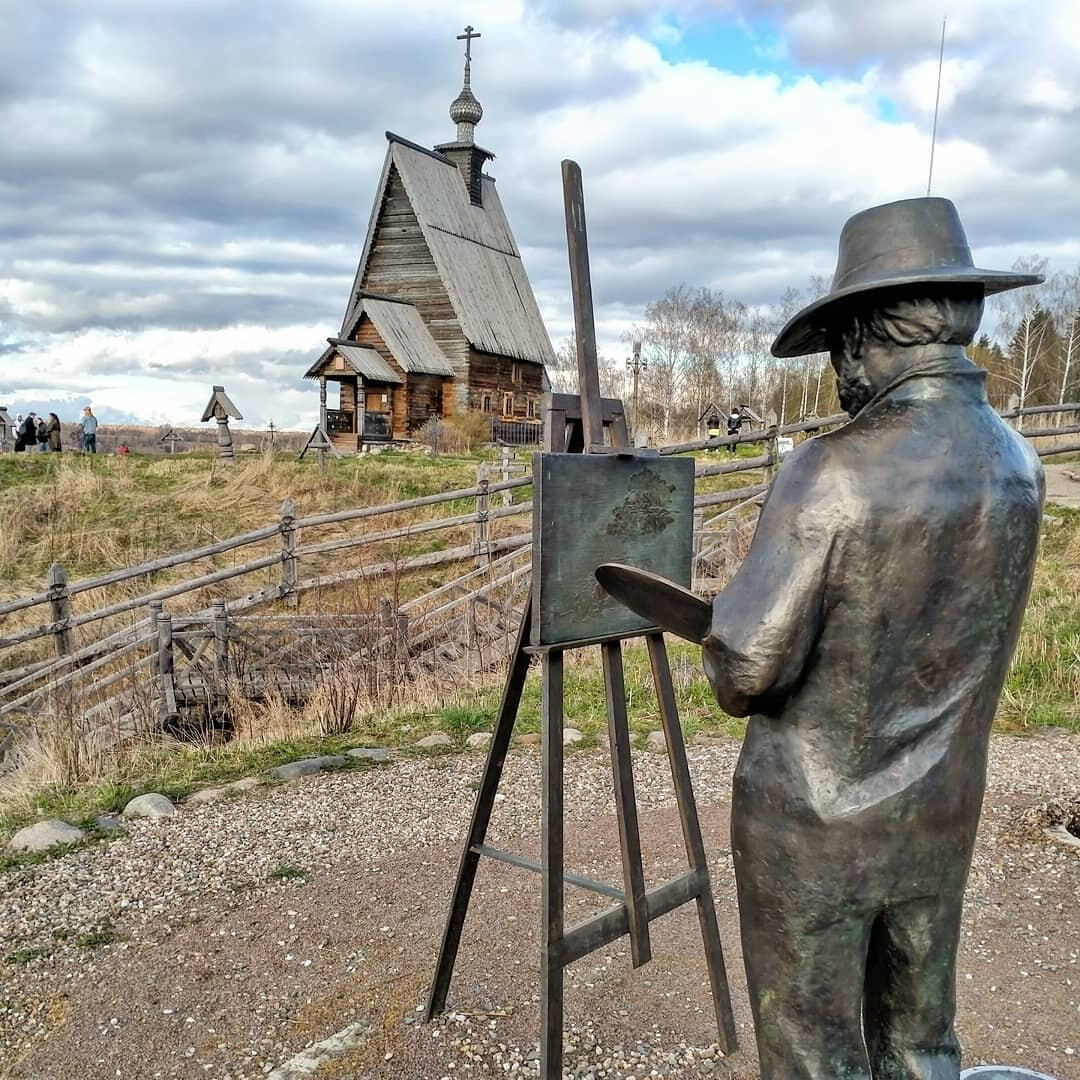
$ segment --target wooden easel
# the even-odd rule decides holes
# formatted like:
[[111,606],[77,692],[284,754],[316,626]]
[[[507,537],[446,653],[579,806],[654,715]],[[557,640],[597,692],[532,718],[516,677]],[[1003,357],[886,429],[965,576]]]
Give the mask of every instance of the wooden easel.
[[[532,600],[526,603],[458,873],[426,1012],[428,1021],[443,1012],[480,857],[491,858],[540,873],[543,905],[540,1076],[546,1080],[562,1080],[564,968],[576,960],[628,934],[635,969],[651,960],[649,923],[689,901],[696,902],[721,1045],[726,1054],[735,1050],[736,1038],[725,967],[705,853],[663,635],[658,629],[645,632],[689,866],[686,872],[652,889],[645,886],[632,769],[620,638],[539,646],[530,645]],[[601,646],[623,880],[622,889],[566,871],[564,855],[563,789],[563,652],[587,644]],[[600,399],[581,177],[577,163],[562,162],[577,336],[580,398],[553,394],[546,419],[545,451],[632,454],[620,402]],[[485,840],[532,656],[539,654],[542,666],[542,847],[540,862],[488,846]],[[612,898],[617,903],[604,912],[567,929],[564,922],[564,888],[566,883]]]

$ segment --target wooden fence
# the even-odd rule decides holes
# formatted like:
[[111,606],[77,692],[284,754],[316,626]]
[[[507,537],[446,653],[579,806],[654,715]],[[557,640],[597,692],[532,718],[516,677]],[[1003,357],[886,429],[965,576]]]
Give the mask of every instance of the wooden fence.
[[[70,582],[61,566],[52,566],[42,591],[0,604],[0,656],[14,662],[0,663],[0,754],[6,735],[32,723],[35,710],[59,695],[77,703],[81,715],[103,714],[120,689],[150,683],[161,718],[176,716],[183,699],[235,675],[239,643],[262,637],[251,671],[269,672],[288,653],[318,658],[318,643],[359,634],[350,655],[357,657],[391,642],[414,657],[460,647],[439,638],[447,625],[465,627],[471,610],[474,639],[478,604],[501,613],[489,638],[512,637],[513,610],[495,597],[521,590],[529,575],[531,501],[513,499],[532,485],[504,453],[501,465],[479,467],[475,486],[384,504],[298,518],[292,500],[286,500],[276,521],[246,533],[90,578]],[[696,469],[694,579],[703,592],[716,587],[740,555],[736,524],[763,499],[779,462],[778,439],[843,425],[849,417],[839,415],[659,448],[662,455],[729,449],[748,443],[763,443],[765,453],[755,456],[699,460]],[[1080,404],[1032,407],[1001,414],[1037,443],[1040,456],[1080,451],[1080,423],[1039,427],[1054,414],[1080,415]],[[302,601],[360,583],[382,589],[377,607],[367,598],[368,614],[357,615],[358,599],[346,613],[301,612]],[[178,581],[162,582],[164,572],[196,565],[232,552],[259,552],[252,557]],[[450,566],[458,568],[453,579],[396,602],[402,582]],[[443,532],[458,542],[428,552],[403,551],[401,543]],[[756,472],[750,484],[714,490],[710,478]],[[318,532],[358,524],[364,529],[319,539]],[[111,601],[95,606],[80,602],[108,588]],[[359,562],[342,569],[325,566],[346,553]],[[238,595],[233,586],[260,585]],[[432,509],[436,516],[414,516]]]

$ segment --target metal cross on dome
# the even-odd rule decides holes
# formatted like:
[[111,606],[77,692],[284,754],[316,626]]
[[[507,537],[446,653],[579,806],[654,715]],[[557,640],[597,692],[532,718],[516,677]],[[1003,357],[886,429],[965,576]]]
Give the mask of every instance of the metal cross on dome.
[[466,40],[466,61],[471,60],[471,43],[472,39],[482,36],[480,32],[474,32],[474,28],[470,25],[466,25],[464,34],[457,35],[457,40]]
[[457,40],[466,40],[465,67],[465,81],[468,85],[470,75],[471,61],[471,41],[475,38],[482,36],[480,32],[474,32],[474,28],[470,25],[466,25],[464,34],[457,35]]

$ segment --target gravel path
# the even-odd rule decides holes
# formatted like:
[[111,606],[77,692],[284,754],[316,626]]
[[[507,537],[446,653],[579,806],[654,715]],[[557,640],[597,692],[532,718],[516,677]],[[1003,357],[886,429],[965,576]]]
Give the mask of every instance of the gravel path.
[[[0,964],[0,1077],[264,1078],[303,1049],[353,1025],[361,1033],[352,1049],[320,1068],[317,1077],[425,1080],[465,1076],[537,1075],[539,889],[534,875],[486,861],[481,869],[450,999],[454,1012],[429,1026],[417,1011],[426,994],[460,846],[482,764],[480,756],[453,755],[308,778],[233,801],[188,808],[167,822],[133,822],[128,836],[0,877],[0,956],[47,949],[47,956]],[[994,738],[987,803],[971,877],[960,961],[960,1028],[968,1064],[997,1059],[1026,1065],[1065,1080],[1080,1080],[1080,852],[1043,835],[1047,805],[1080,797],[1080,736],[1053,733],[1029,739]],[[742,1045],[728,1061],[717,1052],[695,915],[687,907],[654,924],[654,963],[632,972],[624,940],[573,965],[567,976],[568,1077],[756,1077],[727,840],[727,798],[738,745],[723,742],[690,749]],[[567,857],[574,870],[617,883],[619,868],[608,757],[601,751],[581,751],[567,756]],[[681,842],[665,758],[642,752],[634,760],[648,878],[654,882],[683,869]],[[540,810],[538,755],[525,749],[510,756],[490,841],[523,852],[536,851]],[[568,923],[604,907],[602,898],[568,889]]]

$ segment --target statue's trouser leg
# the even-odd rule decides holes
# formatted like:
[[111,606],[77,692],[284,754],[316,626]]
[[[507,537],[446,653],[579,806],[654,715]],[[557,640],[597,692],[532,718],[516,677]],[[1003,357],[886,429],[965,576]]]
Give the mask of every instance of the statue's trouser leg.
[[743,952],[763,1080],[870,1080],[871,1075],[862,1032],[862,1010],[865,956],[874,917],[864,909],[851,909],[828,894],[829,882],[800,879],[772,861],[769,854],[740,846],[735,853]]
[[733,848],[739,899],[742,943],[763,1080],[958,1080],[959,1052],[952,1028],[954,1008],[954,961],[963,888],[946,887],[944,895],[892,903],[880,863],[865,873],[849,873],[861,858],[857,849],[845,847],[843,868],[826,852],[828,836],[799,834],[801,830],[755,820],[736,806],[733,818]]
[[955,1010],[955,958],[959,935],[963,892],[961,887],[947,889],[944,894],[888,905],[873,925],[867,963],[864,1024],[874,1080],[957,1080],[960,1072],[960,1048],[952,1027]]

